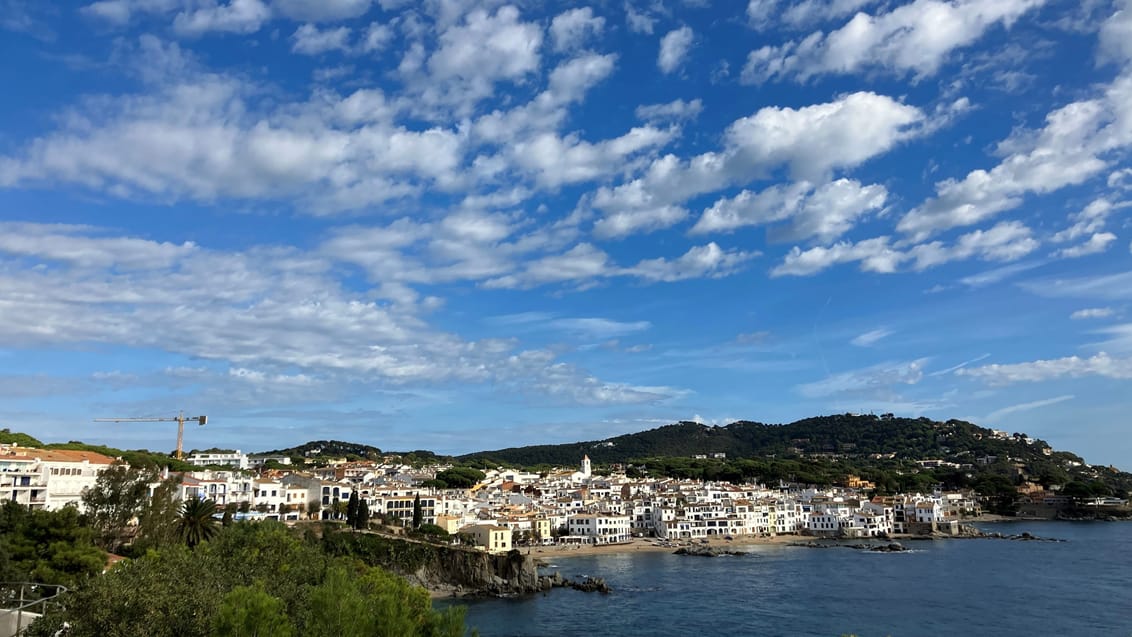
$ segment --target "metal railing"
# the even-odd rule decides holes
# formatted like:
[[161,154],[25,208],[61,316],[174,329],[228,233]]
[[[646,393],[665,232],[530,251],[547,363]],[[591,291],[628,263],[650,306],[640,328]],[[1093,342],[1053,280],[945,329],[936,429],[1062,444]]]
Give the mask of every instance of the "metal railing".
[[57,608],[59,603],[57,597],[68,590],[64,586],[25,582],[0,582],[0,637],[18,637],[24,633],[34,620]]

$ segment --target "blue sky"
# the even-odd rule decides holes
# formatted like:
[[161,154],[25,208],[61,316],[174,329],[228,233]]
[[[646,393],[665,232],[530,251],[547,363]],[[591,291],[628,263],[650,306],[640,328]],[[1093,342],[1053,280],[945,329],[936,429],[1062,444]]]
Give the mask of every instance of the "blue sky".
[[515,445],[603,438],[689,418],[722,425],[740,418],[774,423],[845,410],[957,419],[1036,436],[1095,461],[1132,470],[1132,333],[1129,192],[1132,187],[1132,0],[757,0],[723,3],[695,0],[559,3],[446,0],[103,0],[87,4],[0,0],[0,274],[0,425],[46,438],[170,449],[172,426],[92,423],[94,417],[208,414],[210,425],[187,432],[186,446],[263,450],[329,437],[393,448],[464,452]]

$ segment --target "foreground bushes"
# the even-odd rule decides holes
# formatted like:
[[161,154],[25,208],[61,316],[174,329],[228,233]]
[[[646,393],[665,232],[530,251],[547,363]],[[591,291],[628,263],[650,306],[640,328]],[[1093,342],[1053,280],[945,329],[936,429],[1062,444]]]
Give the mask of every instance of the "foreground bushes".
[[391,636],[456,637],[464,634],[462,611],[456,607],[442,613],[433,611],[428,593],[381,569],[369,567],[354,559],[327,556],[317,544],[299,540],[282,525],[274,523],[242,523],[223,529],[218,536],[191,549],[179,545],[150,552],[138,559],[122,562],[106,574],[90,580],[63,598],[65,610],[36,622],[27,635],[43,637],[52,635],[66,622],[70,624],[70,637],[226,637],[303,635],[356,637]]

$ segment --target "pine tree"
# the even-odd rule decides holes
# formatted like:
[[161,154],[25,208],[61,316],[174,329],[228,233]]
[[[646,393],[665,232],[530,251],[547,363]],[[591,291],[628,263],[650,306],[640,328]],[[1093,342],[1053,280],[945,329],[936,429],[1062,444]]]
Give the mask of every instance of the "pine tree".
[[413,507],[412,528],[417,529],[420,527],[423,521],[423,513],[419,494],[415,496]]
[[356,491],[352,491],[347,506],[346,521],[349,526],[356,527],[356,523],[359,509],[359,499]]
[[356,519],[355,528],[360,530],[367,528],[370,515],[368,504],[366,500],[361,500],[358,507],[358,511],[356,515]]

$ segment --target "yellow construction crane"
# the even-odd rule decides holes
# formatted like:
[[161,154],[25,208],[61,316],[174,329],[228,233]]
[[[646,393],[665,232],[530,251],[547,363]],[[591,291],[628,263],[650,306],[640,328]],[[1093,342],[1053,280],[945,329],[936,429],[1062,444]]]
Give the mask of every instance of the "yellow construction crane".
[[207,416],[190,417],[186,418],[182,410],[176,417],[169,417],[165,418],[157,417],[142,417],[136,418],[132,417],[122,418],[97,418],[93,420],[96,422],[178,422],[178,429],[175,459],[181,460],[183,455],[183,445],[184,425],[186,421],[197,421],[200,426],[207,424]]

